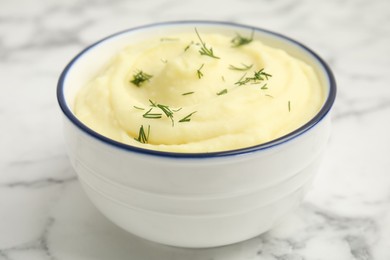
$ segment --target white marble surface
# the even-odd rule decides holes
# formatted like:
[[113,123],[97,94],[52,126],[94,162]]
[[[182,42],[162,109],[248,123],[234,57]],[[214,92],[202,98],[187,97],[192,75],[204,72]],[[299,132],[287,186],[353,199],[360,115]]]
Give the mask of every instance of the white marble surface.
[[[390,0],[351,0],[311,1],[307,0],[267,1],[244,0],[192,1],[169,0],[159,1],[148,0],[136,1],[114,0],[53,1],[37,0],[0,0],[0,127],[0,260],[69,259],[142,259],[200,259],[205,260],[236,259],[299,260],[350,260],[390,260]],[[112,32],[148,23],[180,19],[204,19],[233,21],[278,31],[305,43],[324,57],[332,67],[338,82],[338,97],[333,115],[334,123],[333,133],[323,166],[303,206],[272,231],[248,241],[225,247],[195,250],[167,247],[142,240],[124,232],[104,218],[86,198],[66,157],[61,127],[61,116],[55,96],[57,78],[65,65],[83,47]]]

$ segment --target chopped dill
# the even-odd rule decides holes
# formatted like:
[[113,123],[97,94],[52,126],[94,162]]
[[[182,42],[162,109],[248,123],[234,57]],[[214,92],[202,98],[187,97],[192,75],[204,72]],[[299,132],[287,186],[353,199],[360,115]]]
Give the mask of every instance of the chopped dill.
[[246,45],[252,42],[253,41],[254,31],[253,29],[250,36],[250,38],[248,38],[244,37],[237,33],[235,37],[231,40],[232,46],[232,47],[236,48],[241,46]]
[[149,124],[147,133],[145,132],[144,127],[142,124],[139,130],[139,133],[137,138],[135,138],[133,139],[139,142],[144,144],[148,143],[149,136],[150,132],[150,126]]
[[223,90],[215,94],[219,95],[223,95],[228,93],[228,90],[227,89],[223,89]]
[[174,126],[174,122],[173,118],[174,112],[176,112],[180,110],[181,108],[178,110],[171,110],[171,108],[169,106],[156,103],[149,99],[149,103],[150,102],[152,107],[154,107],[158,108],[171,120],[172,124],[172,126]]
[[263,81],[270,79],[268,78],[273,76],[272,75],[265,72],[264,69],[260,69],[259,71],[255,71],[253,77],[246,77],[246,72],[235,84],[240,86],[249,83],[254,84],[258,84]]
[[210,48],[207,48],[206,44],[204,43],[199,34],[196,28],[195,27],[195,31],[201,44],[201,50],[200,48],[199,52],[201,55],[205,55],[211,57],[211,58],[220,59],[220,58],[214,55],[213,50],[210,46]]
[[191,118],[190,117],[198,111],[195,111],[191,113],[180,120],[179,121],[180,123],[185,122],[190,122],[191,120]]
[[203,72],[202,74],[201,69],[202,69],[204,65],[203,63],[197,71],[197,75],[200,80],[203,76]]
[[130,82],[137,86],[138,87],[140,87],[145,81],[149,81],[152,77],[153,76],[146,73],[145,73],[141,70],[139,70],[135,75],[134,73],[133,78]]
[[162,117],[162,114],[160,113],[151,113],[153,109],[154,108],[150,108],[147,112],[143,114],[144,119],[145,118],[152,119],[158,119]]

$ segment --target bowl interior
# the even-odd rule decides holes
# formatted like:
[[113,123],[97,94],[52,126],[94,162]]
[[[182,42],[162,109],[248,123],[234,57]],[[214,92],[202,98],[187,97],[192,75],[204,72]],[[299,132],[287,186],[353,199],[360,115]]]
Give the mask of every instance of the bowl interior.
[[279,34],[265,30],[248,26],[222,22],[192,21],[184,22],[171,22],[149,25],[135,28],[120,32],[107,37],[91,45],[78,54],[67,66],[64,70],[61,76],[58,84],[57,93],[59,103],[65,115],[82,130],[105,142],[115,145],[122,148],[160,155],[166,155],[171,156],[176,153],[152,151],[123,144],[117,142],[102,136],[90,129],[77,119],[73,112],[73,108],[75,97],[79,89],[87,83],[104,69],[110,61],[120,50],[133,43],[140,42],[152,37],[158,37],[163,38],[170,34],[185,32],[192,32],[196,28],[203,33],[218,33],[227,35],[233,37],[238,33],[241,35],[250,35],[254,30],[254,39],[258,39],[268,45],[285,50],[291,55],[306,62],[308,64],[313,67],[319,78],[325,88],[326,98],[324,105],[317,115],[309,122],[295,131],[285,136],[267,143],[251,147],[232,151],[209,153],[206,156],[238,154],[236,153],[248,152],[269,147],[292,138],[308,130],[325,116],[332,106],[335,98],[336,90],[336,85],[332,73],[324,61],[312,51],[305,46],[291,39]]

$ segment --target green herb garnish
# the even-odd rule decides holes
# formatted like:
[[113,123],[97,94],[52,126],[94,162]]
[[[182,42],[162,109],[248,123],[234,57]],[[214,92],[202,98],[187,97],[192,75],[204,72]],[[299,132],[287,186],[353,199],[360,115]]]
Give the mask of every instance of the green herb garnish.
[[136,109],[141,110],[146,110],[144,108],[138,107],[136,106],[132,106]]
[[148,143],[149,136],[150,132],[150,124],[148,127],[147,135],[145,132],[144,127],[142,124],[139,130],[138,138],[135,138],[133,139],[139,142],[144,144]]
[[252,68],[253,66],[253,64],[249,65],[244,65],[246,64],[241,63],[242,67],[237,67],[233,65],[229,65],[229,69],[234,70],[242,71],[246,71]]
[[223,89],[223,90],[215,94],[219,95],[223,95],[228,93],[228,90],[227,89]]
[[198,111],[195,111],[191,113],[182,119],[178,121],[180,122],[190,122],[191,118],[190,118],[193,114],[197,112]]
[[171,120],[172,124],[173,127],[174,125],[173,114],[181,109],[181,108],[178,110],[171,110],[169,107],[169,106],[156,103],[149,99],[150,102],[152,107],[154,107],[158,108]]
[[267,84],[265,84],[260,88],[263,90],[264,90],[268,89]]
[[197,75],[200,80],[203,76],[203,72],[202,74],[201,69],[202,69],[204,65],[203,63],[197,71]]
[[246,72],[235,84],[240,86],[246,84],[248,82],[250,81],[248,80],[246,80],[245,77],[247,74]]
[[272,75],[265,72],[264,73],[264,69],[260,69],[259,71],[255,71],[253,77],[246,77],[246,72],[235,84],[240,86],[243,85],[248,84],[246,83],[258,84],[263,81],[270,79],[268,78],[273,76]]
[[235,37],[231,40],[232,46],[232,47],[237,48],[235,47],[240,47],[240,46],[248,44],[252,42],[254,34],[254,30],[253,29],[250,38],[246,38],[237,33]]
[[290,113],[291,109],[291,103],[292,102],[288,101],[288,110]]
[[191,46],[192,44],[193,46],[194,42],[192,40],[191,43],[186,46],[184,50],[185,53]]
[[196,92],[191,91],[193,92],[187,92],[182,94],[183,96],[188,95],[190,95]]
[[144,118],[153,119],[158,119],[162,117],[162,114],[160,113],[151,113],[153,108],[151,108],[144,114],[143,115]]
[[200,48],[199,52],[201,55],[205,55],[216,59],[220,59],[220,58],[214,55],[213,50],[210,46],[210,48],[207,48],[206,44],[204,43],[199,34],[196,28],[195,27],[195,31],[201,44],[201,50]]
[[129,81],[138,87],[140,87],[145,81],[149,81],[152,77],[153,76],[143,72],[144,71],[139,70],[136,74],[133,75],[133,80]]
[[272,75],[265,72],[264,73],[264,69],[262,69],[260,70],[254,73],[256,74],[254,75],[256,80],[264,80],[264,77],[266,81],[267,79],[268,81],[269,77],[272,77]]
[[275,98],[271,95],[268,94],[264,95],[271,98]]

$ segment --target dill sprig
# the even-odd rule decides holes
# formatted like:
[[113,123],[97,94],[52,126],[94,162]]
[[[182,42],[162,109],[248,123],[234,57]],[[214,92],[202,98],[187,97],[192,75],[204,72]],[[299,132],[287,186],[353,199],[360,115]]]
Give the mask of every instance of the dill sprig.
[[138,107],[136,106],[132,106],[136,109],[141,110],[146,110],[144,108]]
[[201,69],[202,69],[204,65],[203,63],[197,71],[197,75],[200,80],[203,76],[203,72],[202,74]]
[[291,103],[292,102],[288,101],[288,110],[290,113],[291,109]]
[[191,92],[187,92],[182,94],[182,96],[189,95],[193,94],[194,93],[196,92],[192,91]]
[[177,110],[172,110],[169,106],[161,104],[156,103],[149,99],[149,103],[150,102],[152,107],[154,107],[158,108],[171,120],[172,124],[173,127],[174,125],[174,121],[173,117],[174,113],[175,112],[179,111],[181,108]]
[[235,37],[231,40],[232,46],[233,47],[235,48],[244,45],[251,43],[253,41],[254,31],[253,29],[250,36],[250,38],[248,38],[244,37],[237,33]]
[[137,73],[133,75],[133,79],[130,82],[137,86],[138,87],[140,87],[145,81],[149,81],[152,77],[152,75],[145,73],[141,70],[137,70],[139,71]]
[[186,52],[194,43],[192,40],[191,43],[187,45],[184,49],[184,52]]
[[179,119],[180,124],[182,122],[190,122],[191,120],[191,118],[190,117],[198,111],[195,111],[191,113],[186,116],[180,120]]
[[150,108],[147,112],[143,114],[144,119],[145,118],[152,119],[158,119],[162,117],[162,114],[160,113],[151,113],[153,109],[154,108]]
[[253,66],[253,64],[249,65],[247,65],[243,63],[241,63],[242,67],[238,67],[233,65],[229,65],[229,69],[232,70],[242,71],[246,71],[252,68]]
[[199,52],[201,55],[205,55],[216,59],[220,59],[220,58],[214,55],[213,50],[210,46],[210,48],[207,48],[206,44],[204,43],[199,34],[197,30],[197,28],[195,28],[195,31],[201,44],[201,48],[200,48]]
[[258,71],[254,73],[254,78],[257,80],[265,80],[263,79],[267,80],[270,78],[268,77],[272,77],[272,75],[265,72],[264,73],[264,69],[265,68],[261,69]]
[[227,89],[223,89],[223,90],[215,94],[219,95],[223,95],[228,93],[228,90]]
[[243,74],[243,75],[236,83],[235,81],[235,85],[239,85],[240,86],[245,84],[250,81],[248,80],[247,79],[246,81],[245,76],[248,74],[247,73]]
[[263,81],[270,79],[268,78],[273,76],[272,75],[265,72],[264,69],[260,69],[259,71],[255,71],[253,77],[246,77],[246,72],[235,84],[240,86],[243,85],[248,84],[246,83],[258,84]]
[[139,133],[137,138],[135,138],[133,139],[139,142],[144,144],[148,143],[148,141],[150,133],[150,126],[149,124],[148,129],[147,133],[146,133],[143,125],[142,124],[139,130]]

